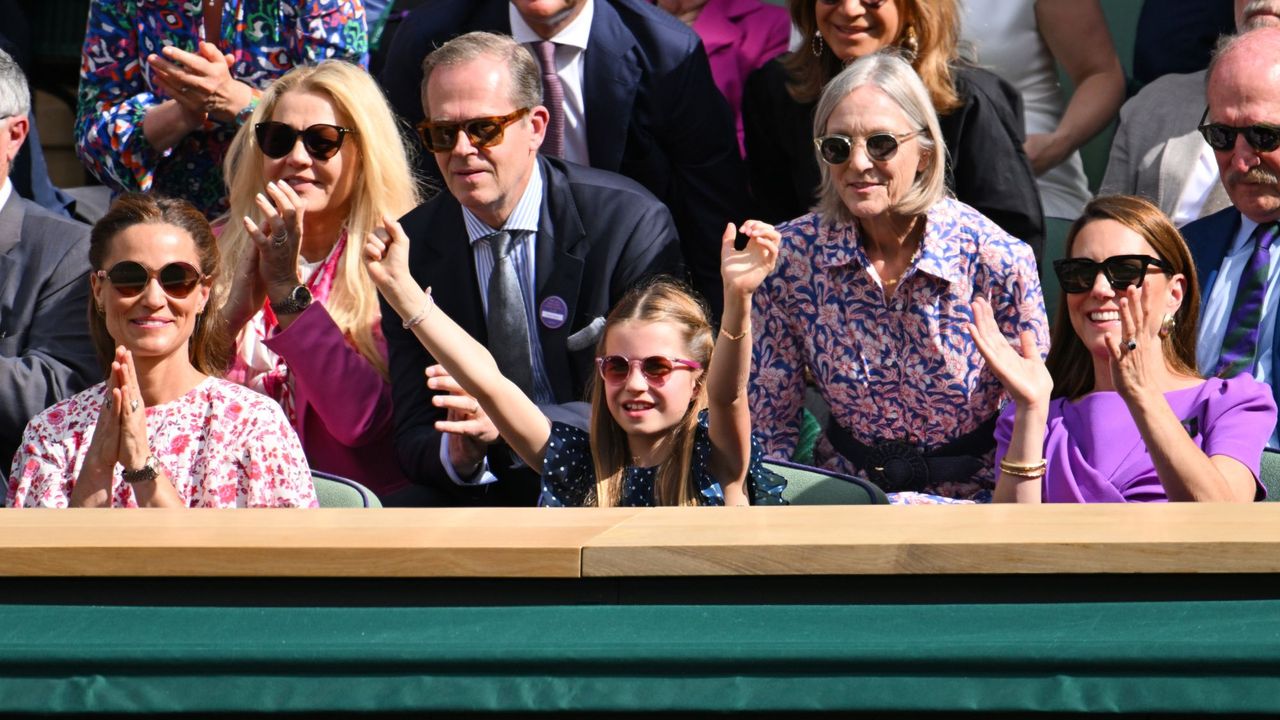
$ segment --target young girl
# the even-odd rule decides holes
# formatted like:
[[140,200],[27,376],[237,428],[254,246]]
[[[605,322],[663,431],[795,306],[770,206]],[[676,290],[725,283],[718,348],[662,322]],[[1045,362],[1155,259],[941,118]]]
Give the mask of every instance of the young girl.
[[[519,388],[501,374],[488,351],[433,304],[429,293],[416,286],[408,268],[408,240],[399,224],[387,216],[384,231],[368,234],[364,262],[377,288],[432,355],[483,408],[510,447],[534,470],[543,474],[541,505],[713,505],[780,504],[784,481],[761,465],[761,450],[752,440],[746,393],[751,354],[750,306],[752,294],[775,265],[779,234],[768,224],[747,220],[741,231],[749,239],[744,250],[734,250],[736,229],[729,224],[722,239],[721,270],[724,283],[724,315],[719,338],[715,340],[702,305],[672,282],[660,281],[630,291],[611,312],[598,348],[599,377],[591,393],[593,414],[590,437],[575,428],[549,420]],[[715,367],[710,364],[714,343]]]

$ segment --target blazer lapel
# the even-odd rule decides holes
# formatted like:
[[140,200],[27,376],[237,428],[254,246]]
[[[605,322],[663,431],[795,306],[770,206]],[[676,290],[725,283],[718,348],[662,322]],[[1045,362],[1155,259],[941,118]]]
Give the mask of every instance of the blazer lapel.
[[1198,166],[1201,149],[1204,145],[1204,141],[1197,131],[1172,138],[1165,144],[1159,163],[1158,184],[1156,197],[1160,208],[1176,208],[1184,188],[1184,180],[1190,176],[1185,170]]
[[415,228],[416,232],[412,237],[410,267],[416,269],[413,276],[421,285],[432,284],[432,300],[481,344],[487,343],[487,331],[476,273],[475,260],[462,217],[460,205],[447,191],[443,191],[438,206]]
[[557,398],[569,399],[573,397],[573,383],[567,339],[578,328],[574,327],[583,270],[586,232],[564,173],[540,156],[545,182],[537,236],[535,310],[539,337],[550,382]]
[[22,201],[16,190],[12,189],[9,197],[3,208],[0,208],[0,255],[5,255],[21,240],[22,228],[25,216],[25,209]]
[[591,166],[617,172],[621,166],[631,116],[642,73],[633,53],[635,39],[626,29],[616,11],[608,2],[595,2],[589,44],[584,53],[584,92],[588,147]]

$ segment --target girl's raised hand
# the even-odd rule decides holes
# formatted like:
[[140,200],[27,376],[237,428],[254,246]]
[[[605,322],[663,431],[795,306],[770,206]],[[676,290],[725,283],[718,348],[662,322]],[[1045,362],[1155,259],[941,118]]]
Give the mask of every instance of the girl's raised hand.
[[363,255],[366,268],[375,285],[385,294],[401,280],[411,276],[408,267],[408,251],[409,241],[400,224],[392,216],[384,216],[382,220],[383,228],[377,228],[367,235]]
[[986,299],[978,297],[972,302],[973,322],[968,325],[970,334],[988,366],[1000,381],[1015,403],[1021,408],[1037,405],[1047,405],[1053,388],[1053,380],[1044,362],[1040,357],[1033,331],[1023,331],[1019,338],[1020,349],[1016,351],[1011,343],[1002,333],[994,318],[992,307]]
[[740,230],[749,239],[742,250],[735,249],[737,230],[732,223],[728,223],[722,237],[721,260],[721,272],[725,290],[746,296],[753,293],[773,270],[776,265],[781,234],[771,225],[757,220],[746,220]]

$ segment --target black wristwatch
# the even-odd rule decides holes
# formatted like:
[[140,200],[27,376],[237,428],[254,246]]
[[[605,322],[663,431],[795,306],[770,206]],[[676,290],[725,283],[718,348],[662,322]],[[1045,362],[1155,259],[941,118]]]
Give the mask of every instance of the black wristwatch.
[[299,313],[306,309],[312,302],[312,294],[305,285],[299,284],[293,288],[287,296],[281,302],[269,304],[272,310],[276,315]]
[[157,462],[153,455],[149,455],[141,468],[134,470],[124,469],[122,475],[124,481],[132,484],[142,482],[147,482],[156,480],[159,475],[159,470]]

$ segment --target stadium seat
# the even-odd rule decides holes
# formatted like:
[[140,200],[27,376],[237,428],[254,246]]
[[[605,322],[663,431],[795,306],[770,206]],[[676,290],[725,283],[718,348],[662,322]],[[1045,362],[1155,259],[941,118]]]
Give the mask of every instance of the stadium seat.
[[320,506],[324,508],[381,508],[382,504],[375,494],[363,485],[355,481],[319,471],[313,470],[312,476]]
[[832,471],[783,461],[771,460],[764,463],[766,468],[784,477],[788,482],[782,498],[792,505],[871,505],[888,504],[887,497],[881,489],[866,480]]

